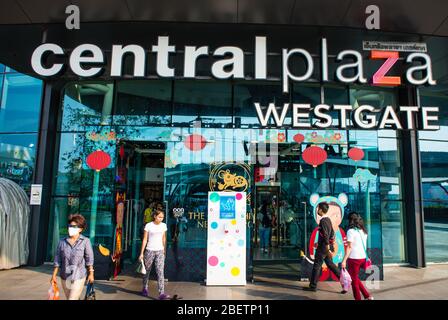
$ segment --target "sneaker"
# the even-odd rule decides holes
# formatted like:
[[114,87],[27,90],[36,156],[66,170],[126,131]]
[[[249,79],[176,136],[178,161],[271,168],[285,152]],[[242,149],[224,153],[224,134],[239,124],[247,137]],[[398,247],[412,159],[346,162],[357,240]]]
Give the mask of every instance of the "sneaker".
[[317,290],[317,288],[311,287],[304,287],[303,290],[306,291],[316,292]]
[[148,289],[146,288],[144,288],[141,293],[142,296],[147,297],[148,297]]
[[339,293],[344,294],[345,294],[349,291],[346,290],[343,290]]
[[374,300],[374,298],[375,297],[371,296],[365,299],[366,300]]
[[169,295],[162,293],[159,297],[158,299],[161,300],[169,300],[171,297]]

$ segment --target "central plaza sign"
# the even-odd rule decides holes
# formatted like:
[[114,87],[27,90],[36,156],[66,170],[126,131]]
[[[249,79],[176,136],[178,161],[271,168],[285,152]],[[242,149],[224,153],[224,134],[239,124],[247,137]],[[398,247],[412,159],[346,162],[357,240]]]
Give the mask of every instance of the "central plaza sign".
[[[95,44],[81,44],[68,53],[59,45],[52,43],[44,43],[35,49],[31,58],[31,64],[34,71],[42,77],[54,77],[62,73],[68,63],[72,73],[82,78],[90,78],[101,75],[107,64],[103,50]],[[369,60],[383,60],[383,64],[371,75],[371,84],[378,86],[401,86],[403,77],[410,85],[435,85],[430,55],[422,52],[409,53],[405,59],[400,59],[400,51],[371,50]],[[182,49],[184,53],[183,78],[190,79],[196,78],[197,63],[200,58],[212,56],[215,60],[211,66],[211,75],[217,79],[245,79],[245,55],[243,49],[235,46],[223,46],[212,50],[207,46],[186,46]],[[315,73],[314,59],[310,52],[302,48],[284,49],[281,54],[282,82],[283,92],[288,94],[290,82],[308,82]],[[147,52],[142,46],[130,44],[128,45],[112,45],[110,67],[110,77],[115,78],[123,77],[124,61],[128,55],[133,57],[132,78],[146,78]],[[343,50],[333,58],[337,64],[334,79],[345,84],[367,84],[362,53],[355,50]],[[171,44],[168,36],[159,36],[156,44],[152,46],[152,53],[156,53],[156,73],[159,78],[174,78],[176,68],[170,65],[170,54],[176,54],[176,46]],[[381,128],[393,124],[398,130],[403,128],[393,109],[384,109],[379,125],[371,116],[362,122],[363,112],[373,112],[372,106],[362,106],[355,111],[358,115],[356,125],[361,128]],[[257,36],[254,42],[254,80],[268,80],[267,45],[267,37]],[[428,120],[438,120],[436,116],[428,116],[428,112],[437,112],[439,108],[422,109],[410,106],[402,107],[398,110],[407,113],[406,119],[411,120],[413,112],[422,113],[423,125],[420,129],[438,130],[438,126],[428,124]],[[326,37],[320,40],[320,83],[329,82],[329,57]],[[331,110],[328,105],[319,105],[313,113],[325,121],[317,122],[324,127],[331,125],[331,121],[321,112]],[[293,57],[306,63],[302,74],[294,74],[290,69]],[[387,74],[395,64],[403,64],[405,75],[393,75]],[[263,125],[265,117],[259,105],[255,104],[261,125]],[[293,104],[293,108],[296,119],[301,117],[296,111],[307,106]],[[48,56],[64,58],[61,62],[48,63]],[[276,114],[275,110],[281,108],[271,105],[264,107],[266,112],[270,110]],[[415,129],[409,121],[406,128]],[[281,120],[278,116],[276,121],[280,126]],[[283,111],[290,107],[284,106]],[[68,61],[62,62],[68,56]],[[340,105],[332,108],[339,109]]]
[[[218,79],[245,79],[244,69],[245,59],[243,49],[233,46],[218,47],[212,53],[208,46],[184,46],[183,78],[195,78],[198,59],[205,56],[212,56],[218,59],[211,66],[211,75]],[[289,80],[300,82],[309,80],[314,72],[314,63],[312,55],[306,50],[301,48],[282,49],[282,72],[283,92],[287,93],[289,89]],[[86,78],[98,76],[103,70],[106,63],[105,55],[101,48],[93,44],[81,44],[73,49],[69,55],[68,64],[72,72],[79,77]],[[123,77],[123,61],[127,55],[132,55],[134,59],[133,77],[145,77],[147,51],[142,46],[130,44],[130,45],[112,45],[110,77]],[[364,74],[364,62],[361,53],[355,50],[344,50],[337,54],[335,60],[341,64],[337,66],[335,76],[336,80],[347,84],[356,83],[367,84],[367,79]],[[45,43],[36,48],[32,54],[31,63],[33,70],[39,75],[45,77],[58,76],[64,69],[64,63],[55,63],[49,66],[43,61],[51,55],[56,56],[64,56],[68,53],[60,46],[53,43]],[[406,80],[412,85],[436,84],[433,78],[430,56],[425,53],[415,52],[408,55],[405,61],[408,66],[405,76]],[[373,50],[369,59],[379,59],[384,60],[383,64],[375,73],[372,78],[372,84],[377,85],[386,85],[397,86],[401,84],[401,76],[386,76],[386,74],[399,59],[399,51],[383,51]],[[176,53],[176,46],[169,44],[169,36],[159,36],[157,44],[152,46],[152,52],[156,54],[156,72],[159,77],[166,78],[171,78],[175,76],[175,68],[169,65],[169,56]],[[255,80],[267,80],[267,37],[255,37]],[[327,39],[323,38],[321,42],[320,64],[321,68],[321,82],[329,82]],[[292,74],[290,67],[290,59],[294,56],[302,58],[306,65],[304,73],[300,75]],[[352,71],[351,75],[347,75],[348,71]]]

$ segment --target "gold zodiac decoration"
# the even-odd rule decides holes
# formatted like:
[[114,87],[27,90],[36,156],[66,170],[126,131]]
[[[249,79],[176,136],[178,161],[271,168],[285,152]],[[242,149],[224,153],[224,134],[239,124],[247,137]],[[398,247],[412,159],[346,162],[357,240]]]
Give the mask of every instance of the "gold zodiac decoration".
[[235,174],[230,173],[230,170],[226,169],[228,170],[221,170],[219,171],[217,176],[221,179],[222,179],[224,183],[222,183],[218,182],[218,188],[220,191],[225,190],[230,188],[235,189],[240,188],[244,188],[245,191],[248,187],[248,183],[246,179],[242,176],[238,176]]

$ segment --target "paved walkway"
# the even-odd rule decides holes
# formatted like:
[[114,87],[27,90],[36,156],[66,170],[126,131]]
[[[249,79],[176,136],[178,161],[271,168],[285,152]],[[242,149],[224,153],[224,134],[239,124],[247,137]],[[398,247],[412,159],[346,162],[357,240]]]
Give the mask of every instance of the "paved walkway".
[[[249,300],[278,299],[287,300],[291,299],[304,300],[348,300],[353,299],[351,292],[345,295],[339,294],[340,284],[333,282],[319,283],[319,291],[315,293],[302,291],[302,287],[307,286],[307,282],[278,279],[257,278],[256,283],[249,283],[243,287],[208,287],[200,283],[180,282],[166,282],[166,292],[170,294],[178,294],[185,300]],[[417,269],[406,267],[385,267],[385,281],[381,281],[378,288],[371,290],[376,300],[393,299],[448,299],[448,264],[444,265],[431,265],[423,269]],[[38,267],[24,267],[16,269],[0,271],[0,300],[6,300],[22,299],[41,300],[46,299],[52,267],[48,264]],[[141,279],[133,274],[123,274],[113,281],[96,281],[97,300],[142,300],[147,299],[138,295],[141,289]],[[157,295],[156,282],[152,280],[150,284],[150,294],[152,298]]]

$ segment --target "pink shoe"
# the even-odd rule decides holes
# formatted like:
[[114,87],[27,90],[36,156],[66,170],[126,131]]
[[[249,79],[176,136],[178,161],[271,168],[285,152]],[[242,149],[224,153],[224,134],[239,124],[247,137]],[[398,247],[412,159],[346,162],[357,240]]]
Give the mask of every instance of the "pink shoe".
[[159,297],[158,299],[161,300],[168,300],[172,298],[168,295],[163,293],[162,293]]

